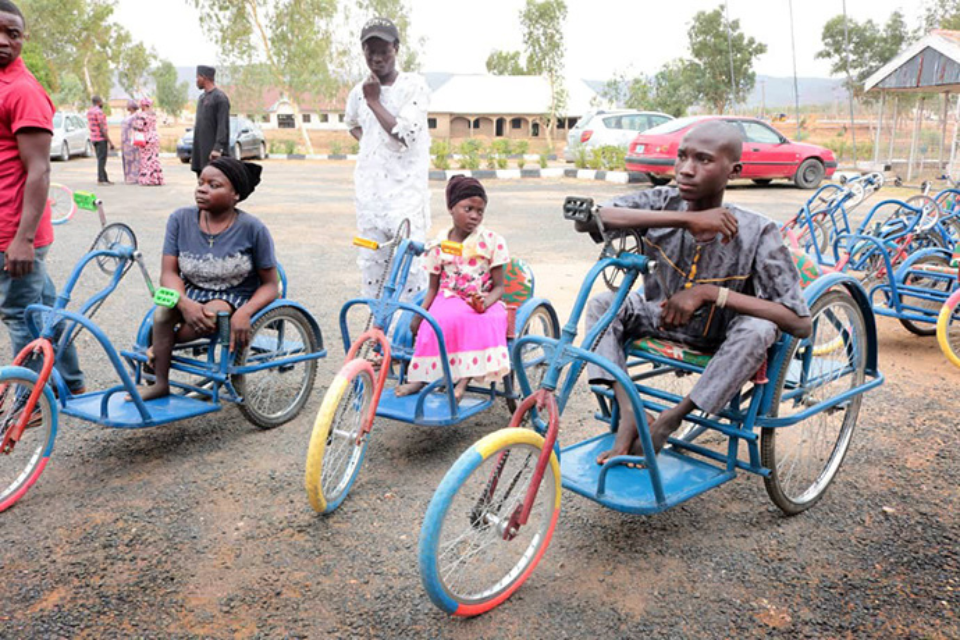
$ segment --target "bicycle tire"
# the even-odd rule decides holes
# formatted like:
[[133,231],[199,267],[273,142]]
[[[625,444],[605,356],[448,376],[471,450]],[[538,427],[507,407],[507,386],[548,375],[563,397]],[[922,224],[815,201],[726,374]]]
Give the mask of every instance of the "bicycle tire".
[[336,510],[347,496],[363,463],[367,446],[367,438],[360,439],[360,429],[370,417],[369,412],[376,409],[371,405],[376,383],[372,366],[366,360],[356,359],[345,365],[328,388],[315,421],[308,448],[304,483],[309,502],[315,511],[322,514],[329,514]]
[[941,309],[937,324],[937,338],[939,346],[950,362],[960,368],[960,307],[960,288],[948,298],[948,299]]
[[[40,410],[41,422],[37,425],[24,429],[20,440],[12,451],[0,456],[4,463],[0,475],[0,513],[18,502],[37,481],[47,465],[52,452],[57,430],[57,414],[53,408],[55,404],[52,392],[47,387],[37,401],[36,409]],[[0,443],[6,434],[19,420],[25,407],[25,400],[38,384],[38,373],[23,367],[9,366],[0,369]]]
[[73,191],[68,187],[62,184],[56,183],[50,183],[48,191],[48,200],[51,210],[51,221],[53,225],[61,225],[67,223],[75,214],[78,209],[73,197]]
[[[488,435],[463,453],[447,473],[434,494],[426,512],[419,539],[419,563],[422,583],[432,602],[440,609],[457,616],[476,616],[493,609],[512,595],[532,573],[548,547],[560,512],[561,486],[559,461],[552,451],[529,521],[509,541],[504,540],[505,526],[517,507],[523,503],[530,480],[525,477],[528,472],[532,474],[545,441],[535,431],[508,427]],[[479,587],[469,587],[463,583],[469,571],[479,574],[474,581]],[[464,552],[450,560],[451,556],[458,548]]]

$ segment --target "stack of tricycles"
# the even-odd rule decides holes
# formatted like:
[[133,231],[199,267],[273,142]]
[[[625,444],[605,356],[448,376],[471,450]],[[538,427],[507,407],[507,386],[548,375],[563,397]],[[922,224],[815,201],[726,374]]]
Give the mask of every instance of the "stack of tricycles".
[[[807,286],[804,293],[812,311],[813,334],[804,340],[784,334],[770,350],[766,366],[718,416],[689,415],[691,427],[679,433],[658,456],[617,456],[597,465],[598,453],[610,449],[621,411],[635,412],[643,451],[654,451],[645,411],[664,412],[682,399],[658,383],[659,378],[701,374],[711,354],[695,353],[677,345],[646,340],[624,346],[630,356],[628,373],[591,351],[599,335],[606,330],[639,276],[657,269],[655,264],[636,252],[612,250],[605,253],[587,275],[560,337],[522,336],[513,343],[513,362],[524,399],[513,415],[509,427],[486,436],[463,454],[448,472],[432,498],[424,520],[419,545],[421,577],[433,603],[447,612],[468,616],[483,613],[502,603],[529,577],[546,550],[560,514],[561,486],[615,510],[639,514],[658,513],[733,479],[741,470],[762,476],[772,501],[787,514],[799,513],[817,502],[835,477],[851,441],[864,392],[883,383],[877,367],[877,343],[873,311],[861,284],[849,274],[835,273],[822,276]],[[619,407],[607,387],[593,389],[599,405],[598,418],[610,425],[610,432],[560,449],[560,420],[586,363],[602,367],[629,391],[631,407]],[[620,272],[618,294],[609,309],[576,347],[577,326],[595,281],[612,268]],[[532,382],[522,362],[522,354],[533,345],[545,355],[546,369]],[[564,217],[584,221],[595,215],[592,202],[568,198]],[[725,439],[719,450],[700,438],[707,432]],[[608,248],[620,242],[607,233],[604,240]]]
[[[281,297],[253,317],[251,340],[241,352],[229,352],[229,322],[225,314],[218,319],[218,335],[178,346],[172,368],[186,378],[171,382],[175,390],[170,396],[144,401],[136,385],[150,378],[147,353],[154,309],[148,311],[137,334],[137,341],[130,350],[118,351],[93,317],[135,263],[140,269],[152,300],[169,305],[169,290],[155,289],[142,259],[133,229],[119,222],[103,226],[89,252],[79,260],[53,306],[31,305],[27,310],[27,324],[35,339],[17,355],[12,366],[0,368],[0,452],[5,458],[0,477],[0,512],[18,501],[40,477],[52,452],[61,414],[109,427],[127,429],[156,426],[221,410],[228,403],[238,404],[242,413],[259,428],[272,428],[296,417],[308,398],[315,377],[317,360],[325,356],[320,329],[312,315],[301,305],[286,298],[287,283],[281,269]],[[73,395],[53,365],[56,358],[84,329],[90,333],[103,350],[115,370],[120,383],[106,389]],[[74,290],[86,269],[93,265],[110,279],[104,287],[72,311],[69,307]],[[78,206],[103,211],[100,201],[93,196],[77,193]]]

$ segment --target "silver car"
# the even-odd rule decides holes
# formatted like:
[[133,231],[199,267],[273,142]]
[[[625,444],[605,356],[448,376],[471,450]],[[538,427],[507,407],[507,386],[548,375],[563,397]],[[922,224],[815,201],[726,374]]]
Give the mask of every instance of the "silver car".
[[90,138],[86,117],[80,114],[57,111],[54,115],[53,122],[53,135],[50,154],[51,158],[57,158],[63,161],[68,161],[71,156],[82,155],[90,158],[93,154],[93,147]]
[[669,114],[624,109],[622,110],[602,110],[590,112],[584,115],[568,133],[566,146],[564,152],[564,159],[568,162],[575,161],[578,148],[583,147],[588,156],[592,149],[608,146],[618,146],[626,150],[638,133],[673,119]]

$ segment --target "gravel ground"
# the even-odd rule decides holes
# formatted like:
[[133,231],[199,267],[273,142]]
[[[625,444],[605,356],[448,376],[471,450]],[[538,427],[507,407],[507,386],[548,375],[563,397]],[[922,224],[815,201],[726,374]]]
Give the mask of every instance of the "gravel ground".
[[[846,463],[822,503],[798,517],[786,518],[769,502],[760,479],[747,475],[656,517],[625,516],[566,492],[554,541],[536,572],[508,603],[476,620],[455,620],[434,609],[420,585],[415,551],[425,506],[447,469],[474,440],[507,423],[503,405],[462,426],[434,430],[379,421],[360,478],[338,513],[320,518],[310,509],[303,488],[304,463],[312,422],[327,383],[342,363],[336,313],[359,287],[353,256],[352,170],[348,164],[266,163],[264,182],[247,207],[269,224],[291,281],[291,296],[311,308],[321,323],[331,356],[321,362],[313,397],[300,417],[277,431],[258,431],[232,407],[219,414],[147,430],[121,431],[65,420],[47,471],[21,502],[0,517],[4,579],[0,585],[0,637],[641,637],[960,637],[960,526],[955,512],[958,501],[957,371],[941,355],[932,338],[916,338],[891,320],[880,320],[881,366],[888,384],[867,397]],[[568,180],[491,181],[488,224],[508,238],[513,253],[529,259],[538,275],[538,288],[565,316],[597,249],[560,218],[559,203],[567,193],[608,197],[629,187]],[[175,207],[191,203],[192,173],[174,161],[165,165],[170,185],[160,188],[116,186],[99,190],[109,218],[131,224],[156,276],[165,218]],[[140,277],[133,271],[100,314],[101,323],[117,345],[128,345],[149,302]],[[94,216],[81,212],[59,229],[49,267],[59,284],[98,231]],[[785,220],[808,194],[786,186],[769,188],[737,185],[728,198]],[[598,432],[589,398],[581,391],[570,404],[561,436],[566,444]],[[78,189],[93,189],[94,162],[79,160],[54,164],[54,179]],[[109,365],[88,338],[80,338],[81,354],[92,388],[114,383]],[[446,222],[439,183],[433,183],[435,228]]]

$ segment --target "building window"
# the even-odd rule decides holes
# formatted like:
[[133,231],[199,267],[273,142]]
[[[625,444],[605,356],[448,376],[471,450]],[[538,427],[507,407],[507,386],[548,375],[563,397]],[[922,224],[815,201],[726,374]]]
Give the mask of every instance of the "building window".
[[302,119],[303,124],[307,124],[311,123],[312,118],[311,114],[310,114],[305,113],[301,115]]
[[261,116],[261,121],[264,123],[269,123],[270,121],[270,116],[269,114],[265,114]]
[[558,130],[561,130],[566,128],[566,120],[562,118],[559,118],[557,122],[557,126]]
[[324,123],[328,123],[329,121],[329,114],[325,113],[321,113],[323,114],[319,114],[319,122]]
[[431,129],[436,129],[437,127],[437,119],[435,118],[428,118],[428,128]]
[[339,113],[338,116],[338,122],[343,123],[345,119],[345,114],[341,113]]
[[538,137],[540,134],[540,123],[536,122],[532,124],[531,131],[531,136],[534,137]]
[[474,120],[473,119],[472,128],[475,129],[479,129],[481,124],[481,120],[478,118]]
[[284,129],[287,128],[292,129],[296,128],[295,118],[294,118],[293,114],[278,114],[277,116],[278,128]]
[[511,121],[511,129],[521,129],[523,125],[523,119],[521,118],[513,118]]

